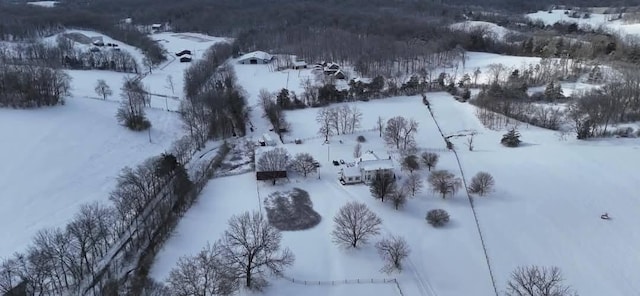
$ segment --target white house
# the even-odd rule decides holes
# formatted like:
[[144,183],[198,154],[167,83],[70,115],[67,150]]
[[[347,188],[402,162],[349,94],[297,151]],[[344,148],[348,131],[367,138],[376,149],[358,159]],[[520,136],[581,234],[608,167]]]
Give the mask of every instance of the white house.
[[390,157],[381,158],[371,151],[368,151],[363,154],[361,158],[357,160],[357,164],[353,166],[348,165],[342,168],[339,174],[340,180],[342,184],[370,183],[376,175],[378,173],[393,175],[393,162]]
[[243,64],[266,64],[270,63],[273,59],[274,58],[271,54],[261,51],[253,51],[255,52],[248,53],[243,55],[238,58],[238,63]]

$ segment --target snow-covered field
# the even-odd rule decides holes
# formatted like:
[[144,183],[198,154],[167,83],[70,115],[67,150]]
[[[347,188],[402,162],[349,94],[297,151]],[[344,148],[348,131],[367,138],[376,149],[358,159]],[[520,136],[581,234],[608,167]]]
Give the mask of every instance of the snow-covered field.
[[[419,148],[437,151],[442,156],[438,168],[460,174],[454,155],[447,151],[434,123],[419,97],[398,97],[354,103],[364,114],[362,131],[356,134],[333,137],[329,145],[317,136],[316,108],[286,112],[293,131],[284,139],[305,138],[303,145],[284,144],[290,153],[309,152],[322,164],[319,174],[304,178],[295,176],[283,184],[257,183],[252,173],[211,180],[199,201],[179,225],[174,236],[159,254],[150,274],[157,280],[165,280],[179,257],[196,253],[209,242],[214,242],[226,228],[226,221],[231,215],[261,208],[260,200],[271,193],[296,187],[309,191],[314,208],[322,217],[320,224],[310,230],[284,233],[283,245],[291,248],[297,260],[284,274],[297,280],[323,281],[396,277],[405,295],[492,295],[493,290],[475,222],[466,196],[461,192],[451,199],[444,200],[427,191],[420,193],[399,211],[372,198],[367,187],[362,185],[342,186],[337,181],[338,168],[329,163],[335,159],[351,160],[357,134],[367,137],[362,149],[391,154],[398,164],[398,155],[383,144],[376,131],[371,131],[378,116],[385,118],[401,115],[419,121],[419,131],[416,137]],[[475,203],[499,292],[503,291],[512,270],[521,265],[559,266],[567,282],[582,295],[633,295],[640,290],[640,258],[634,246],[640,244],[640,233],[635,230],[640,223],[640,200],[635,196],[640,187],[635,177],[635,159],[640,148],[639,139],[578,141],[569,137],[564,139],[552,131],[520,125],[524,145],[518,148],[505,148],[498,143],[504,131],[492,131],[484,128],[475,116],[473,106],[457,102],[447,93],[429,93],[429,97],[436,117],[446,135],[472,130],[477,132],[474,152],[466,151],[465,137],[452,139],[458,149],[467,182],[479,170],[493,174],[497,183],[496,191],[486,198],[478,198]],[[332,218],[342,205],[353,200],[364,202],[383,219],[383,235],[391,233],[402,235],[410,244],[412,253],[402,274],[386,275],[378,271],[381,263],[372,245],[366,245],[357,250],[343,250],[331,243]],[[247,91],[249,103],[257,107],[257,93],[263,88],[273,92],[285,87],[300,93],[300,79],[314,75],[309,71],[271,72],[266,65],[235,65],[239,82]],[[264,295],[398,295],[392,284],[319,286],[294,284],[284,279],[274,279]],[[470,52],[466,68],[480,67],[485,74],[489,64],[498,63],[514,66],[535,62],[537,58],[519,58]],[[453,216],[450,225],[441,229],[433,229],[424,220],[425,211],[434,208],[444,208]],[[259,108],[254,108],[251,118],[257,128],[254,137],[268,128]],[[590,87],[582,84],[566,84],[565,93]],[[612,220],[600,220],[600,214],[608,212]],[[420,173],[425,180],[429,172],[423,169]],[[396,174],[402,179],[405,173],[397,169]]]
[[[120,99],[121,87],[124,77],[133,77],[135,74],[95,70],[86,71],[65,70],[72,79],[70,96],[65,105],[31,110],[0,109],[0,151],[1,157],[0,174],[0,233],[7,234],[0,241],[0,258],[6,258],[16,252],[25,250],[38,230],[48,227],[64,227],[74,216],[82,204],[94,201],[106,201],[120,171],[126,166],[135,166],[147,158],[167,151],[173,142],[184,134],[179,115],[165,109],[178,110],[179,99],[152,96],[151,105],[146,111],[152,126],[150,132],[132,132],[117,123],[115,116]],[[166,86],[166,75],[173,76],[177,98],[182,95],[183,71],[189,64],[174,63],[173,52],[178,48],[195,50],[195,58],[199,58],[207,47],[224,39],[197,34],[184,33],[180,34],[164,33],[151,36],[165,40],[163,44],[171,54],[168,62],[160,66],[158,71],[144,79],[143,83],[152,93],[172,94]],[[117,43],[122,50],[129,51],[140,63],[144,56],[138,49],[96,32],[80,30],[70,30],[65,33],[76,33],[91,37],[101,36],[104,42]],[[104,79],[114,92],[105,102],[95,92],[95,86],[98,79]],[[50,36],[44,42],[55,42],[56,36]],[[89,47],[92,45],[76,43],[77,47]]]
[[37,6],[51,8],[51,7],[55,7],[61,1],[35,1],[31,2],[27,2],[27,4]]
[[149,157],[163,152],[181,135],[179,117],[175,114],[164,111],[148,110],[148,116],[153,126],[151,130],[151,144],[147,132],[139,133],[133,132],[117,124],[115,115],[118,103],[79,98],[68,98],[64,106],[27,110],[0,109],[0,150],[3,155],[0,168],[0,232],[5,234],[0,242],[0,257],[4,258],[27,247],[36,232],[45,227],[64,226],[78,210],[81,204],[93,201],[106,201],[120,170],[126,166],[134,166]]
[[616,20],[610,21],[608,20],[617,17],[617,15],[610,15],[598,13],[591,13],[589,18],[586,19],[582,18],[571,18],[567,15],[563,14],[565,10],[552,10],[552,12],[544,11],[539,11],[534,13],[526,14],[530,19],[543,21],[546,24],[551,25],[559,21],[571,23],[576,23],[580,26],[588,26],[592,28],[597,28],[601,26],[613,31],[628,35],[640,35],[640,23],[628,23],[621,20]]
[[508,29],[494,23],[482,21],[467,21],[463,22],[457,23],[451,25],[450,28],[456,30],[468,31],[480,29],[485,30],[487,34],[492,34],[489,36],[498,40],[503,40],[507,34],[512,32]]

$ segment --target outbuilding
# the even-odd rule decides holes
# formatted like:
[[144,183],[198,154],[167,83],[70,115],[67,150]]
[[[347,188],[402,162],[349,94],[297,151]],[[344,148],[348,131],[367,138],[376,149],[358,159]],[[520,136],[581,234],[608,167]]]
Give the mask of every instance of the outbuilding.
[[243,64],[267,64],[271,62],[274,58],[271,54],[261,51],[253,51],[255,52],[248,53],[243,55],[238,58],[238,63]]
[[191,55],[186,54],[182,56],[181,56],[179,60],[180,60],[181,63],[185,63],[193,61],[192,60],[192,59]]

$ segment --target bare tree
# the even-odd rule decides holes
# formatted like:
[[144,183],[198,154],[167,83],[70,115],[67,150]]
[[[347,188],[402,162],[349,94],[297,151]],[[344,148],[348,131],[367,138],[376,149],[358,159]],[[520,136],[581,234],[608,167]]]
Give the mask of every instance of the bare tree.
[[292,170],[301,174],[306,178],[308,173],[317,172],[317,167],[316,167],[314,158],[308,153],[297,153],[291,161],[289,166],[290,166]]
[[419,174],[409,174],[403,185],[403,187],[407,188],[412,195],[413,196],[415,196],[415,194],[420,192],[424,186]]
[[408,244],[404,238],[395,236],[389,236],[391,237],[386,237],[379,241],[375,246],[380,256],[385,263],[381,270],[386,273],[390,273],[395,270],[402,271],[402,261],[409,256],[410,250]]
[[270,272],[277,275],[281,275],[285,268],[292,265],[294,261],[294,256],[288,248],[281,249],[282,234],[276,228],[269,224],[266,218],[258,211],[252,213],[246,212],[240,215],[234,215],[229,221],[229,227],[219,241],[220,255],[223,259],[222,263],[231,275],[239,279],[244,279],[247,288],[261,289],[266,284],[265,273]]
[[366,243],[370,237],[379,234],[382,221],[376,214],[369,210],[364,203],[354,202],[350,202],[342,207],[334,218],[335,225],[332,233],[333,241],[337,244],[343,246],[356,248],[359,244]]
[[125,79],[122,89],[122,99],[121,104],[117,112],[116,116],[119,122],[131,129],[138,131],[147,129],[151,127],[151,124],[145,116],[144,106],[150,99],[149,95],[144,88],[141,82],[133,78],[129,79]]
[[444,200],[448,194],[452,196],[462,187],[462,182],[460,178],[456,178],[455,175],[445,170],[439,170],[437,171],[433,171],[429,177],[428,180],[432,190],[435,193],[440,193]]
[[395,209],[397,210],[406,203],[408,197],[409,191],[409,189],[404,186],[399,186],[401,187],[397,189],[391,193],[390,197]]
[[379,115],[376,122],[376,126],[379,132],[379,136],[382,137],[383,133],[383,132],[385,129],[385,124],[384,119],[380,116]]
[[421,156],[423,163],[427,166],[429,171],[437,165],[439,159],[439,155],[437,153],[427,152],[423,152]]
[[379,199],[384,202],[385,197],[392,195],[395,190],[397,186],[396,181],[392,175],[386,173],[376,172],[376,173],[370,185],[370,191],[374,198]]
[[474,147],[474,136],[477,134],[475,133],[471,133],[467,138],[467,142],[466,144],[469,150],[469,151],[473,151]]
[[353,155],[356,159],[361,157],[362,155],[362,145],[359,143],[357,143],[354,148]]
[[222,250],[219,246],[213,245],[208,245],[195,256],[186,256],[179,259],[176,267],[171,270],[168,280],[170,295],[183,296],[189,296],[196,295],[200,296],[215,295],[230,295],[237,289],[238,283],[237,279],[228,273],[228,269],[224,264],[221,257]]
[[383,137],[385,141],[388,145],[396,146],[397,149],[407,150],[409,148],[414,147],[415,144],[414,135],[417,131],[418,123],[412,119],[408,120],[402,116],[398,116],[392,118],[388,120],[384,131]]
[[478,172],[472,179],[468,189],[470,193],[475,194],[479,194],[477,195],[483,196],[491,192],[492,192],[493,188],[495,184],[495,181],[491,174],[484,172]]
[[577,296],[578,294],[572,289],[570,287],[563,284],[564,279],[559,268],[557,267],[550,267],[529,266],[525,267],[519,267],[514,271],[512,273],[511,279],[507,284],[506,296]]
[[419,160],[418,162],[418,157],[415,155],[408,155],[403,159],[402,166],[405,169],[410,171],[410,173],[414,173],[412,172],[420,168]]
[[318,131],[318,134],[324,137],[325,137],[325,142],[329,142],[329,137],[333,135],[334,133],[333,129],[332,128],[332,113],[330,109],[331,108],[323,108],[318,111],[316,118],[316,122],[320,123],[320,127]]
[[283,148],[279,147],[265,152],[258,158],[257,167],[258,171],[282,171],[286,170],[289,163],[289,156],[287,150]]
[[99,79],[94,89],[96,93],[102,97],[105,101],[107,97],[112,95],[113,93],[110,87],[106,82],[105,80],[101,79]]
[[143,61],[143,66],[147,69],[149,74],[152,74],[152,70],[154,65],[152,60],[147,57],[144,57],[142,63]]
[[167,86],[166,86],[170,91],[171,89],[172,94],[175,94],[175,87],[172,75],[167,75],[166,80]]

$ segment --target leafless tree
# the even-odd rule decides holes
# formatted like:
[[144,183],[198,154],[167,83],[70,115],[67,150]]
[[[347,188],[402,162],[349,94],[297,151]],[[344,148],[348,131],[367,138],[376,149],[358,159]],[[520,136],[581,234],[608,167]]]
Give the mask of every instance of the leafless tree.
[[390,273],[395,270],[402,271],[402,261],[408,257],[410,253],[410,249],[405,239],[401,237],[395,236],[389,236],[391,237],[386,237],[379,241],[375,246],[380,256],[385,263],[381,270],[386,273]]
[[142,61],[145,68],[146,68],[149,74],[152,74],[152,70],[154,65],[152,60],[146,57]]
[[96,93],[102,97],[105,101],[107,97],[112,95],[113,93],[110,87],[106,82],[105,80],[101,79],[99,79],[94,89]]
[[374,198],[379,199],[383,202],[386,197],[391,196],[396,189],[397,186],[396,181],[391,174],[385,173],[377,172],[371,182],[370,187],[370,191]]
[[231,295],[237,288],[237,279],[228,273],[228,269],[223,262],[223,258],[221,258],[222,248],[216,245],[208,245],[195,256],[184,256],[179,259],[176,267],[171,270],[168,281],[170,295],[181,296],[190,296],[195,295],[199,296],[220,295]]
[[334,229],[332,232],[333,241],[337,244],[346,247],[351,247],[356,248],[359,244],[366,243],[370,237],[379,234],[382,221],[377,215],[367,208],[367,207],[364,203],[354,202],[350,202],[340,208],[339,212],[334,218]]
[[427,166],[429,171],[437,165],[439,159],[439,155],[436,153],[429,152],[425,152],[421,154],[422,162]]
[[403,169],[409,170],[411,174],[412,173],[420,168],[419,160],[417,156],[415,155],[407,155],[403,160],[402,165]]
[[285,268],[292,265],[294,261],[294,256],[288,248],[281,249],[282,234],[276,228],[269,224],[266,218],[260,213],[256,211],[252,213],[246,212],[240,215],[233,216],[229,221],[229,226],[219,243],[223,264],[234,277],[245,281],[246,287],[260,289],[266,285],[265,273],[270,272],[277,275],[281,275]]
[[403,186],[401,186],[395,190],[391,193],[390,197],[395,209],[397,210],[406,203],[408,197],[409,191],[408,187]]
[[455,175],[445,170],[439,170],[431,172],[428,181],[430,185],[433,192],[441,194],[444,200],[448,194],[452,196],[462,187],[462,182],[460,178],[456,178]]
[[144,130],[151,127],[151,123],[147,119],[145,115],[144,107],[150,99],[149,95],[140,81],[133,78],[129,79],[125,78],[122,89],[122,99],[121,104],[117,112],[116,116],[119,122],[133,130]]
[[525,267],[519,267],[512,272],[511,278],[507,284],[506,296],[577,296],[578,294],[572,289],[570,287],[563,284],[564,279],[559,268],[557,267],[550,267],[529,266]]
[[484,172],[478,172],[472,179],[468,189],[470,193],[475,194],[479,194],[477,195],[483,196],[491,192],[492,192],[493,188],[495,184],[495,181],[491,174]]
[[469,151],[473,151],[474,147],[474,139],[475,133],[471,133],[467,138],[467,143],[466,143],[469,150]]
[[308,153],[297,153],[294,157],[290,162],[290,166],[292,170],[301,174],[306,178],[308,173],[317,172],[317,167],[316,167],[314,158]]
[[380,116],[379,115],[376,122],[376,126],[379,132],[379,136],[382,137],[383,132],[385,129],[385,124],[384,119]]
[[506,67],[502,64],[497,64],[493,63],[495,64],[491,64],[488,66],[490,74],[493,80],[489,83],[499,83],[503,74],[506,70]]
[[362,145],[359,143],[357,143],[354,147],[353,155],[356,159],[361,157],[362,155]]
[[329,142],[329,137],[333,135],[334,134],[334,130],[332,128],[332,113],[330,108],[323,108],[318,111],[316,118],[316,122],[320,123],[320,127],[317,133],[325,138],[325,142]]
[[171,75],[167,75],[166,79],[167,87],[170,91],[171,89],[172,94],[175,94],[175,85],[173,80],[173,76]]
[[412,195],[413,197],[417,193],[421,192],[421,191],[423,187],[424,186],[421,178],[419,174],[409,174],[404,183],[403,186],[407,188]]
[[388,120],[384,131],[383,137],[385,141],[388,145],[393,145],[398,149],[407,150],[415,145],[414,135],[417,131],[418,123],[412,119],[408,120],[402,116],[398,116],[392,118]]
[[289,156],[287,150],[284,148],[279,147],[265,152],[259,157],[257,164],[257,169],[260,171],[285,171],[289,163]]

